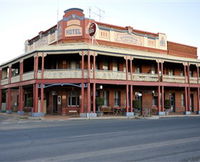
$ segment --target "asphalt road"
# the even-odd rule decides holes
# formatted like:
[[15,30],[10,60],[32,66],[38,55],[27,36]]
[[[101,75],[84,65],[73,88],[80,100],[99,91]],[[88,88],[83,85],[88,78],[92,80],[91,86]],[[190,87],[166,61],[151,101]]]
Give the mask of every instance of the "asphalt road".
[[71,161],[92,162],[100,161],[104,162],[109,161],[109,162],[138,161],[154,161],[168,161],[173,162],[177,161],[186,162],[200,161],[200,117],[186,117],[182,118],[170,118],[155,120],[87,120],[65,121],[30,121],[4,122],[6,123],[0,122],[0,162],[17,161],[35,161],[39,162],[54,161],[60,161],[67,162]]

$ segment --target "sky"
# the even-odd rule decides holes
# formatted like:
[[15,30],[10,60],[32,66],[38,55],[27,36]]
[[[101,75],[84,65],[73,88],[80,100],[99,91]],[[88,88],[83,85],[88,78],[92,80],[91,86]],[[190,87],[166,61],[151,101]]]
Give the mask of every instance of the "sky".
[[[37,35],[40,31],[44,31],[53,26],[62,18],[64,11],[70,8],[83,8],[86,17],[90,17],[98,21],[99,21],[120,26],[131,26],[135,29],[137,29],[157,33],[159,32],[167,34],[168,41],[180,43],[198,47],[198,54],[200,58],[200,0],[0,0],[0,37],[1,35],[0,44],[0,64],[4,63],[23,54],[24,54],[24,44],[25,40],[30,39]],[[92,10],[91,14],[89,16],[89,8]],[[101,10],[101,17],[98,16]]]

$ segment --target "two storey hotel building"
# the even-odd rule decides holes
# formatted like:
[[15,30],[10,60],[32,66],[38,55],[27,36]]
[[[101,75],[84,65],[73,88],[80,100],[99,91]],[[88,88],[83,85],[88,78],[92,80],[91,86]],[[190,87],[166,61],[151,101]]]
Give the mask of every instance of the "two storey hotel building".
[[[167,40],[166,34],[162,33],[153,33],[134,29],[130,26],[124,27],[98,22],[94,20],[86,18],[82,9],[76,8],[72,8],[65,11],[62,19],[54,26],[45,31],[41,31],[37,36],[25,42],[25,53],[17,58],[0,65],[0,110],[8,113],[15,112],[22,114],[27,111],[33,116],[42,116],[46,114],[59,114],[66,115],[75,114],[87,117],[95,117],[99,113],[110,114],[114,115],[119,113],[128,116],[132,116],[139,112],[143,115],[147,112],[151,114],[163,115],[168,114],[196,114],[200,113],[199,91],[200,85],[199,70],[200,62],[197,58],[197,48],[192,46],[172,42]],[[96,30],[95,35],[91,37],[88,30],[92,22],[96,25]]]

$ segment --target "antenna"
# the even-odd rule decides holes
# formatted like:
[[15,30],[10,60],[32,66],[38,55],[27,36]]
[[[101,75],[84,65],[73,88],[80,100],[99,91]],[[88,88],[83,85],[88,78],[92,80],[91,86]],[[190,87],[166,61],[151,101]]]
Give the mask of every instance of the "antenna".
[[89,9],[89,18],[93,17],[92,16],[92,14],[97,16],[99,20],[97,21],[101,21],[102,17],[103,17],[102,14],[105,14],[105,11],[97,7],[95,7],[97,11],[92,10],[90,6]]
[[98,15],[99,17],[99,21],[101,21],[102,15],[103,14],[105,14],[105,11],[97,7],[95,7],[98,11],[97,17]]
[[89,7],[89,19],[91,19],[91,7]]

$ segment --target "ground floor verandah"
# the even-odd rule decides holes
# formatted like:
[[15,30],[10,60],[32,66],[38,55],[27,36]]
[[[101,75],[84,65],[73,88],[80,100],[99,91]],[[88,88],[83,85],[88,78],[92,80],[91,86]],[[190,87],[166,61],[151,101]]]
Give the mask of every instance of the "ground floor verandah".
[[200,113],[199,96],[199,88],[186,87],[152,86],[119,85],[92,83],[55,83],[53,84],[36,84],[4,89],[1,90],[1,95],[0,99],[1,103],[1,111],[4,111],[8,113],[15,112],[22,114],[25,112],[29,113],[33,116],[40,116],[46,114],[86,116],[84,117],[93,116],[111,115],[120,116],[127,115],[128,116],[138,115],[147,116],[151,115],[182,114]]

